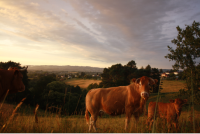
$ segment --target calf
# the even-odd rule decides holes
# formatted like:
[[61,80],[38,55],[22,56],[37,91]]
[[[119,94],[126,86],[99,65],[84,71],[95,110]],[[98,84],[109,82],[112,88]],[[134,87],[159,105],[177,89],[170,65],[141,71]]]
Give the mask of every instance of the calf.
[[[187,99],[186,99],[183,100],[178,98],[174,100],[170,100],[170,103],[167,103],[157,102],[157,109],[156,106],[156,102],[150,102],[148,106],[148,117],[146,123],[149,128],[150,131],[152,126],[154,120],[153,120],[155,112],[155,107],[156,109],[156,114],[155,118],[156,116],[158,117],[167,119],[168,127],[168,132],[169,132],[172,125],[171,123],[173,123],[174,126],[177,130],[178,126],[178,120],[181,113],[182,106],[186,103],[187,103]],[[150,128],[149,126],[150,123]]]

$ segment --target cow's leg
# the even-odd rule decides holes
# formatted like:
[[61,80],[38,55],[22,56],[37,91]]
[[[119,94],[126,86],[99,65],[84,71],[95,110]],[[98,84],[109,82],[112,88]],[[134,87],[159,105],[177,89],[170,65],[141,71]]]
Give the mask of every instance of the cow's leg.
[[173,122],[174,127],[177,129],[177,123],[175,122]]
[[128,117],[126,117],[125,122],[125,129],[126,131],[129,124],[130,120],[130,118]]
[[136,129],[137,127],[137,125],[139,121],[139,115],[138,114],[134,114],[134,117],[136,121],[135,126]]
[[172,125],[170,120],[167,120],[168,128],[168,134],[170,132]]
[[154,120],[153,119],[152,117],[148,117],[146,121],[147,130],[148,128],[150,131]]
[[132,115],[126,115],[125,124],[125,129],[126,131],[129,124],[131,116]]
[[90,117],[89,130],[90,133],[91,129],[91,128],[93,124],[92,121],[92,117]]
[[97,128],[96,130],[96,125],[97,115],[95,114],[91,116],[90,119],[89,131],[90,133],[92,126],[93,128],[96,133]]
[[176,132],[178,129],[178,120],[174,121],[176,122],[173,122],[174,128],[175,126]]

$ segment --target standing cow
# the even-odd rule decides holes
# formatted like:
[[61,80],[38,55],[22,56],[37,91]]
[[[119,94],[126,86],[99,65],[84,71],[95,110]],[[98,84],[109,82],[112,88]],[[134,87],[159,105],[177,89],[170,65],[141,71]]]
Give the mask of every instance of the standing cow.
[[27,65],[27,67],[23,69],[19,69],[15,67],[11,67],[6,70],[0,69],[0,100],[1,102],[4,98],[8,89],[9,89],[9,93],[14,93],[21,92],[25,90],[25,87],[22,81],[23,76],[21,72],[21,71],[25,71],[28,67]]
[[[112,87],[108,88],[103,88],[93,89],[91,90],[87,93],[85,101],[86,107],[85,115],[86,121],[89,126],[89,130],[90,132],[92,125],[95,132],[96,130],[96,124],[97,116],[99,115],[99,111],[103,111],[108,114],[111,115],[120,115],[125,113],[126,117],[125,124],[125,131],[128,126],[132,113],[138,123],[139,117],[143,112],[143,109],[146,102],[149,97],[149,92],[151,85],[152,85],[159,81],[145,76],[142,77],[137,79],[133,79],[131,84],[127,86]],[[91,115],[90,120],[90,124],[89,121],[89,116],[88,111]]]
[[[183,100],[178,98],[174,100],[170,100],[170,103],[167,103],[157,102],[157,109],[156,107],[156,102],[150,102],[148,106],[148,117],[146,123],[149,128],[150,131],[153,123],[153,120],[155,112],[155,107],[157,110],[156,109],[156,113],[155,117],[158,116],[158,117],[167,119],[168,127],[168,132],[169,132],[172,125],[171,123],[173,123],[175,128],[177,129],[178,127],[178,120],[180,116],[182,108],[183,105],[187,103],[187,99],[186,99]],[[149,126],[150,123],[150,128]]]

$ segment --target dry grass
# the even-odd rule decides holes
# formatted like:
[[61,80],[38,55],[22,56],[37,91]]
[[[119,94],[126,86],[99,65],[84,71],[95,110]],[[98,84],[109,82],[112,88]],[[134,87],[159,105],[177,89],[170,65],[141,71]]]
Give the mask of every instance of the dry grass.
[[71,80],[67,80],[65,83],[69,85],[77,86],[77,85],[81,88],[87,88],[90,84],[95,83],[99,84],[101,81],[102,80],[95,80],[85,79],[87,80],[81,79],[73,79]]
[[163,88],[161,91],[161,93],[178,92],[180,89],[184,89],[186,85],[185,86],[185,81],[181,81],[171,80],[162,80],[163,82],[162,88]]
[[[10,122],[5,129],[0,132],[7,133],[63,133],[88,133],[88,127],[85,120],[84,115],[74,116],[65,116],[61,117],[61,115],[54,113],[54,114],[47,112],[41,111],[39,108],[37,112],[38,123],[35,122],[35,118],[33,110],[27,114],[24,109],[24,107],[20,107],[22,112],[17,114]],[[146,126],[145,121],[146,123],[147,116],[145,115],[141,116],[137,126],[135,121],[133,117],[132,117],[130,122],[129,127],[126,131],[124,130],[125,122],[125,115],[113,117],[114,116],[108,116],[104,115],[103,118],[97,118],[97,133],[146,133],[150,132]],[[184,109],[179,119],[179,129],[176,131],[174,127],[170,132],[183,133],[192,133],[193,131],[192,126],[193,124],[190,117],[191,115],[191,111],[186,109]],[[2,127],[8,120],[16,106],[7,104],[3,104],[1,111],[2,113],[0,119],[0,127]],[[167,133],[167,128],[166,121],[159,118],[155,122],[155,133]],[[164,81],[163,86],[163,92],[167,89],[175,90],[167,92],[176,92],[179,90],[174,88],[173,81],[170,88],[171,81]],[[196,132],[200,132],[200,112],[195,110],[195,122]],[[169,98],[168,94],[169,94],[171,98],[173,93],[163,93],[166,96],[163,96],[162,100],[164,99],[168,100]],[[174,80],[174,84],[177,83],[176,87],[180,87],[184,84],[179,82],[175,81]],[[149,97],[150,101],[154,97],[156,97],[156,95]],[[7,111],[10,111],[10,114],[7,114]],[[36,108],[31,108],[34,109]]]
[[[19,115],[9,124],[5,130],[0,132],[9,133],[14,133],[12,132],[19,133],[48,133],[52,132],[57,133],[88,133],[88,127],[85,120],[84,116],[78,117],[71,116],[67,117],[61,117],[51,114],[52,115],[41,117],[43,116],[38,116],[40,122],[36,123],[35,122],[34,115],[30,116],[23,115]],[[118,117],[98,118],[97,123],[97,133],[145,133],[149,132],[148,128],[146,126],[145,122],[147,117],[145,116],[141,116],[138,124],[136,125],[134,118],[131,118],[131,123],[130,121],[129,127],[125,132],[124,127],[125,123],[125,119],[126,118],[117,116]],[[192,130],[191,125],[187,118],[188,117],[188,113],[187,112],[183,112],[179,120],[179,128],[177,132],[173,127],[171,131],[171,132],[186,133],[190,132],[191,134]],[[165,120],[160,119],[158,118],[155,122],[155,132],[158,133],[165,133],[167,132],[167,128]],[[197,114],[196,121],[196,128],[200,127],[200,120],[198,115]]]

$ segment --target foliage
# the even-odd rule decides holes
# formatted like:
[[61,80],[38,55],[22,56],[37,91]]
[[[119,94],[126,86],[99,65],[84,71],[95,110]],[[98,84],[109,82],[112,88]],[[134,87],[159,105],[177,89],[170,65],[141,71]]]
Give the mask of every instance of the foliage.
[[84,102],[84,98],[86,94],[84,91],[83,93],[81,89],[79,86],[75,86],[67,85],[63,82],[59,81],[56,81],[54,75],[48,75],[46,76],[41,76],[36,80],[35,85],[33,83],[33,87],[31,89],[32,96],[31,98],[32,102],[31,105],[34,105],[39,104],[41,109],[48,110],[55,112],[60,108],[61,108],[61,112],[64,114],[72,114],[76,111],[80,111],[84,109],[84,104],[81,102]]
[[161,73],[163,73],[163,70],[161,69],[158,71]]
[[172,53],[164,57],[175,61],[175,63],[173,66],[174,69],[177,70],[180,68],[183,69],[188,68],[193,70],[196,62],[195,59],[199,57],[200,57],[200,32],[199,23],[194,21],[192,25],[193,26],[190,26],[186,25],[186,29],[182,29],[178,26],[175,28],[177,28],[178,34],[177,39],[173,39],[172,42],[173,43],[176,45],[176,49],[174,50],[172,47],[168,46],[169,50]]
[[135,68],[136,68],[136,62],[132,60],[131,61],[130,60],[126,66],[128,67]]
[[44,97],[43,97],[45,104],[48,104],[49,108],[53,108],[57,107],[58,108],[62,108],[62,110],[61,111],[66,114],[71,114],[75,112],[76,111],[80,111],[81,107],[81,103],[77,102],[81,100],[81,92],[80,87],[76,86],[77,87],[66,85],[65,83],[58,81],[54,81],[48,84],[47,84],[46,88],[44,92]]
[[33,105],[40,104],[40,107],[45,108],[46,104],[43,101],[43,97],[45,92],[44,92],[46,87],[48,83],[52,83],[51,82],[56,80],[56,76],[55,74],[45,75],[42,74],[38,75],[38,77],[31,80],[30,83],[30,89],[31,93],[29,97],[28,96],[28,100],[30,100],[30,102],[29,103]]
[[[137,69],[135,61],[131,60],[133,61],[128,62],[127,65],[115,64],[108,68],[104,68],[102,75],[101,73],[102,81],[99,85],[95,83],[88,86],[88,90],[92,89],[93,88],[103,88],[121,86],[125,86],[130,84],[130,80],[133,78],[138,78],[143,76],[147,76],[152,78],[154,79],[158,79],[159,81],[159,75],[160,77],[159,70],[156,68],[151,68],[150,64],[149,66],[148,64],[146,68]],[[158,86],[156,85],[152,87],[152,92],[158,92]]]
[[91,89],[99,88],[99,85],[96,83],[91,83],[87,88],[88,91]]
[[194,90],[195,98],[195,99],[199,98],[198,95],[198,85],[196,84],[198,81],[197,76],[198,78],[196,67],[196,59],[200,57],[200,27],[199,29],[200,23],[194,21],[192,25],[193,26],[186,25],[186,29],[182,29],[178,26],[176,27],[178,32],[178,34],[177,38],[172,40],[172,44],[173,42],[176,46],[176,48],[175,50],[171,47],[168,46],[170,53],[165,56],[165,58],[168,58],[175,61],[175,63],[172,67],[176,70],[180,69],[178,68],[184,69],[184,75],[185,75],[187,79],[186,80],[187,82],[188,92],[191,93],[190,89],[195,89],[191,91],[193,92]]

